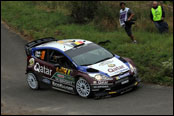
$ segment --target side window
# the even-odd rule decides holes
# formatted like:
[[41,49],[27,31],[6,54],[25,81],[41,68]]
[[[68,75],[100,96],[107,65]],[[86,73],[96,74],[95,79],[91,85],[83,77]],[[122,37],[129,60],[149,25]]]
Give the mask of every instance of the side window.
[[34,52],[34,56],[41,60],[47,61],[47,57],[46,53],[47,55],[47,50],[43,49],[41,50],[37,50]]
[[72,69],[73,68],[74,70],[75,67],[66,56],[65,56],[61,53],[57,51],[53,50],[49,50],[49,56],[48,54],[49,58],[49,62],[54,64],[58,64],[63,67]]

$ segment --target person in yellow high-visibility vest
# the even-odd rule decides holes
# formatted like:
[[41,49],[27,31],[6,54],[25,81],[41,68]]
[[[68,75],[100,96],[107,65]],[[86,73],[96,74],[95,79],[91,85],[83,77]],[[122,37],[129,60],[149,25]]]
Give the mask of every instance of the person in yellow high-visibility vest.
[[162,6],[158,5],[158,2],[157,1],[153,1],[152,6],[150,13],[151,20],[153,21],[155,25],[158,29],[160,33],[167,32],[168,32],[168,25],[165,21],[164,23],[165,14],[164,10]]

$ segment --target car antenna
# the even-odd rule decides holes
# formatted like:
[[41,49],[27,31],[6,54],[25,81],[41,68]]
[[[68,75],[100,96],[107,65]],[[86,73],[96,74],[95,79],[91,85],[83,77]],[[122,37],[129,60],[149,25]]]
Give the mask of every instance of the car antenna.
[[66,49],[64,44],[64,51]]

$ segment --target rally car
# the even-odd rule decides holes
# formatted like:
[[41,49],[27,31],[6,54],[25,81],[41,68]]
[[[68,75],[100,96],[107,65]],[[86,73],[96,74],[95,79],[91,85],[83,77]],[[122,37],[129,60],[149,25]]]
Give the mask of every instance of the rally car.
[[28,84],[31,89],[36,90],[46,85],[51,88],[79,95],[80,96],[85,98],[93,95],[98,96],[120,93],[128,90],[131,88],[137,87],[140,81],[138,77],[137,70],[132,60],[128,58],[124,58],[110,52],[104,48],[90,41],[79,39],[72,39],[58,40],[51,37],[47,37],[30,42],[25,45],[25,49],[27,57],[27,66],[26,70],[27,80]]

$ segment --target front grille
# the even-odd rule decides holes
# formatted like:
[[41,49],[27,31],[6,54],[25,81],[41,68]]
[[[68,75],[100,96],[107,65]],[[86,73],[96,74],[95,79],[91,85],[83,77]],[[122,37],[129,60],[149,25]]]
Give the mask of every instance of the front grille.
[[127,72],[123,72],[122,74],[118,74],[111,77],[114,78],[115,78],[115,77],[123,75],[129,72],[130,71],[125,71]]
[[[112,88],[110,89],[113,90],[118,90],[126,87],[130,85],[131,85],[136,82],[135,77],[131,76],[127,76],[129,77],[125,77],[119,80],[115,81],[115,82]],[[129,82],[124,84],[122,84],[120,83],[124,81],[127,80],[128,78]]]

